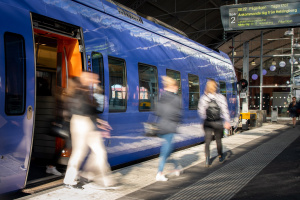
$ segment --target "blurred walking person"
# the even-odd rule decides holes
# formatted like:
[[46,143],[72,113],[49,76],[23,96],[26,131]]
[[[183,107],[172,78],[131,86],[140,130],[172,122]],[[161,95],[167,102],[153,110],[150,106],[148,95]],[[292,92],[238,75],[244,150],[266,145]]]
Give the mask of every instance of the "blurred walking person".
[[205,151],[206,161],[205,163],[206,167],[210,167],[210,150],[209,148],[212,137],[213,131],[217,145],[218,156],[221,163],[224,159],[221,140],[223,135],[223,129],[230,129],[231,125],[230,124],[230,119],[228,107],[226,98],[221,94],[217,93],[217,83],[213,80],[208,80],[206,86],[205,93],[201,97],[198,104],[198,112],[200,116],[201,124],[203,124],[205,133]]
[[98,84],[98,76],[95,74],[87,72],[82,72],[82,73],[78,80],[71,82],[69,88],[69,111],[71,115],[70,125],[72,148],[72,152],[69,160],[64,182],[65,186],[72,188],[82,188],[82,185],[77,182],[78,171],[84,159],[87,156],[89,148],[94,156],[93,164],[101,174],[104,186],[108,187],[114,183],[109,177],[110,167],[107,161],[107,154],[102,140],[101,133],[103,133],[96,128],[101,128],[104,132],[106,137],[109,137],[109,132],[111,128],[108,123],[98,118],[97,111],[97,101],[93,97],[92,92],[93,85]]
[[[157,104],[155,113],[158,117],[158,121],[159,137],[164,139],[161,149],[159,159],[159,163],[158,172],[156,176],[156,181],[166,181],[168,180],[163,173],[163,170],[166,162],[173,150],[173,146],[172,141],[177,128],[178,123],[181,122],[182,115],[181,104],[181,100],[177,94],[178,90],[178,86],[176,80],[166,76],[162,76],[162,80],[164,87],[164,91],[162,94],[160,99]],[[168,161],[173,163],[175,168],[175,174],[179,177],[181,167],[175,159],[171,159]]]
[[296,122],[296,118],[299,116],[297,112],[298,106],[296,101],[296,97],[293,97],[292,100],[293,101],[289,104],[288,111],[287,111],[292,119],[293,124],[293,128],[295,128]]

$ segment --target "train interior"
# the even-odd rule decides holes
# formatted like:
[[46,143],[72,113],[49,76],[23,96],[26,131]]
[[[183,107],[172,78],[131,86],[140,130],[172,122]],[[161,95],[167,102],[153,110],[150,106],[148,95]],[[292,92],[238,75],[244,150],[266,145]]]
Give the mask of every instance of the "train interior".
[[47,27],[43,26],[44,29],[34,28],[35,54],[36,56],[36,87],[35,122],[33,143],[32,150],[29,173],[27,179],[27,184],[33,183],[42,180],[46,180],[54,177],[54,175],[46,173],[46,166],[56,166],[57,170],[63,173],[66,167],[65,164],[58,164],[62,150],[69,141],[51,135],[51,122],[58,121],[63,117],[63,107],[61,99],[61,95],[68,86],[68,80],[70,77],[79,76],[82,70],[82,54],[80,51],[79,39],[61,34],[55,31],[48,31]]

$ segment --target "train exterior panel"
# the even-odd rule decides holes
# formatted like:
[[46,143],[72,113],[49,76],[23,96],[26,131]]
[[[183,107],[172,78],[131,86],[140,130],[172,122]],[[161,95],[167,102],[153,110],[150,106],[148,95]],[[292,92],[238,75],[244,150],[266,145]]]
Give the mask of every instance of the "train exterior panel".
[[[211,78],[217,81],[220,85],[221,92],[226,95],[232,120],[232,125],[236,124],[239,114],[235,72],[230,60],[226,54],[212,50],[186,38],[181,35],[141,17],[119,5],[103,0],[58,0],[1,0],[0,57],[0,133],[1,144],[0,151],[0,193],[6,192],[23,188],[26,184],[33,147],[38,136],[40,140],[49,136],[37,135],[37,125],[39,116],[36,105],[38,100],[36,87],[37,81],[37,58],[36,33],[43,33],[44,29],[33,27],[38,26],[31,16],[35,15],[42,16],[79,27],[81,31],[81,41],[79,49],[82,54],[82,62],[81,67],[85,70],[92,70],[100,75],[105,94],[105,98],[103,110],[101,117],[109,122],[113,129],[111,138],[105,140],[110,164],[113,166],[154,155],[159,153],[160,139],[143,137],[143,123],[148,121],[152,111],[146,109],[153,106],[154,100],[158,98],[162,90],[161,76],[166,75],[168,70],[180,75],[182,103],[184,115],[183,122],[175,139],[176,149],[203,141],[203,134],[200,129],[193,133],[188,132],[189,128],[199,123],[196,105],[198,101],[198,95],[203,94],[207,79]],[[25,70],[20,74],[21,79],[18,83],[23,87],[15,86],[11,91],[19,94],[16,101],[23,101],[21,111],[17,112],[7,110],[8,104],[8,81],[13,81],[16,76],[8,75],[11,69],[7,67],[8,53],[18,56],[24,55],[24,59],[18,59],[23,65],[16,64],[18,70]],[[147,84],[157,84],[157,89],[147,93],[152,100],[141,101],[144,89],[140,86],[141,69],[152,69],[157,81],[149,78]],[[18,53],[3,44],[9,43],[9,37],[20,40],[18,45],[11,48],[19,48]],[[122,66],[123,72],[122,77],[113,77],[113,69],[121,69]],[[191,88],[197,88],[196,94],[191,94]],[[55,40],[59,47],[59,39]],[[112,80],[117,84],[111,85]],[[123,109],[118,109],[120,104]],[[14,104],[12,96],[11,104]],[[12,168],[7,167],[13,164]]]

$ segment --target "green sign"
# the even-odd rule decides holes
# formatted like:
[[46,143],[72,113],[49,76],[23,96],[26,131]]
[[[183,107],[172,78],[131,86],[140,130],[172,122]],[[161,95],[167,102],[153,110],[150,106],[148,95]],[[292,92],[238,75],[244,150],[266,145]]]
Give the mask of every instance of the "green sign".
[[262,29],[269,28],[295,27],[300,25],[300,2],[290,1],[268,1],[270,2],[265,2],[246,4],[237,4],[226,6],[220,7],[223,26],[225,31],[238,30]]

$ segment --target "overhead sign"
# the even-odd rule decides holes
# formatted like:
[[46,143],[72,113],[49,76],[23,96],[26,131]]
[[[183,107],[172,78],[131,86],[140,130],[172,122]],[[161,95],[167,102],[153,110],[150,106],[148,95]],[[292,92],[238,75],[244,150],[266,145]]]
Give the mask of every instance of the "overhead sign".
[[222,6],[220,7],[222,22],[225,31],[238,30],[262,29],[269,28],[294,27],[300,25],[300,2],[290,1],[269,1],[265,2],[246,4],[238,4]]

